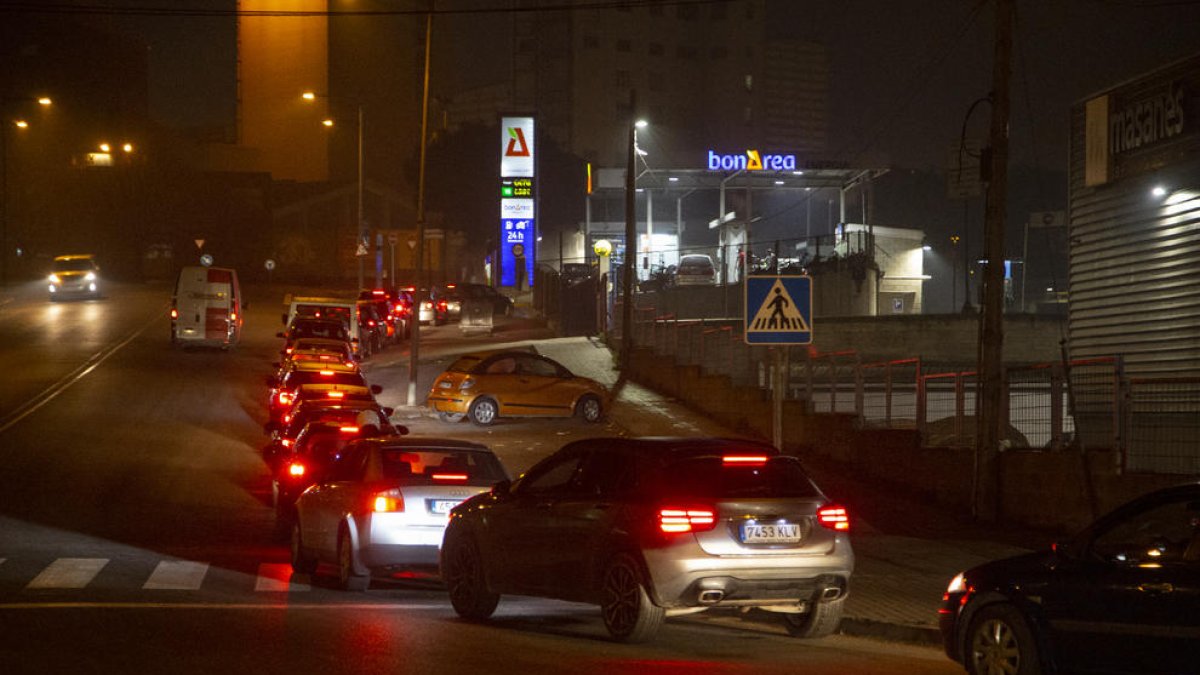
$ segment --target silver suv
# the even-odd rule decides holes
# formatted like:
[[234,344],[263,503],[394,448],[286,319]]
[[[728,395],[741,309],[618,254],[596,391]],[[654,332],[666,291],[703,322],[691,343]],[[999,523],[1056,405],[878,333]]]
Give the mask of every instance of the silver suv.
[[760,608],[781,614],[791,635],[818,638],[833,632],[840,621],[854,561],[848,535],[850,521],[845,509],[832,503],[809,479],[797,460],[768,445],[746,440],[662,438],[601,438],[572,442],[536,465],[513,484],[506,481],[454,508],[445,534],[440,564],[454,610],[465,619],[482,620],[493,614],[501,594],[540,596],[600,605],[605,626],[616,640],[634,642],[652,638],[666,617],[702,611],[711,607]]

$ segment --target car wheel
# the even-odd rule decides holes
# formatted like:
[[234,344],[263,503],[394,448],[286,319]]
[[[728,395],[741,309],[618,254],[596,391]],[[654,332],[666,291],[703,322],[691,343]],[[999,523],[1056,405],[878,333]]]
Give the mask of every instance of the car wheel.
[[456,423],[461,421],[466,416],[462,413],[438,412],[438,417],[442,422],[451,423]]
[[665,609],[654,604],[650,598],[642,578],[641,568],[631,555],[621,554],[613,558],[604,571],[601,608],[605,626],[613,638],[622,642],[643,642],[655,636],[665,618]]
[[813,603],[811,611],[800,614],[783,614],[784,625],[790,636],[811,639],[822,638],[834,633],[837,629],[841,621],[847,596],[843,596],[833,601]]
[[443,554],[444,558],[443,579],[448,590],[452,606],[459,616],[468,620],[481,621],[492,616],[501,596],[488,590],[483,569],[483,561],[476,542],[469,536],[460,535],[448,538]]
[[370,579],[369,575],[359,574],[355,568],[352,541],[347,529],[344,525],[339,533],[338,548],[338,559],[339,581],[340,586],[344,591],[360,592],[365,591],[369,587]]
[[295,573],[310,575],[314,574],[318,566],[318,562],[317,558],[306,551],[303,542],[300,523],[297,518],[292,527],[291,546],[291,565]]
[[966,636],[965,664],[967,672],[973,675],[987,675],[1002,673],[1009,675],[1028,675],[1041,672],[1037,644],[1027,622],[1016,608],[1008,604],[996,604],[981,609],[972,620]]
[[576,403],[576,414],[585,421],[591,423],[599,422],[603,416],[603,412],[602,405],[598,397],[591,395],[585,395]]
[[473,423],[483,426],[491,425],[495,420],[498,414],[498,405],[494,399],[487,397],[480,397],[474,401],[470,407],[468,414]]

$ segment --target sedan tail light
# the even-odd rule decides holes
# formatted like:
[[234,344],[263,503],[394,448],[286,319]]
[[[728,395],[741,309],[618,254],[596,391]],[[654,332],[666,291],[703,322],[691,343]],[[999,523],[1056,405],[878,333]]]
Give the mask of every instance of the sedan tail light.
[[279,405],[282,406],[287,405],[290,401],[290,397],[289,393],[285,391],[282,391],[277,394],[277,400]]
[[831,504],[822,507],[817,510],[817,521],[824,527],[837,531],[848,531],[850,528],[850,522],[847,510],[843,507]]
[[715,510],[708,507],[696,507],[664,507],[659,510],[658,517],[659,528],[662,533],[669,533],[702,532],[714,529],[716,522]]
[[403,497],[399,489],[391,489],[374,494],[371,504],[373,511],[378,513],[393,512],[402,512],[405,510]]
[[293,462],[288,467],[288,474],[294,478],[298,478],[304,476],[306,469],[303,463]]

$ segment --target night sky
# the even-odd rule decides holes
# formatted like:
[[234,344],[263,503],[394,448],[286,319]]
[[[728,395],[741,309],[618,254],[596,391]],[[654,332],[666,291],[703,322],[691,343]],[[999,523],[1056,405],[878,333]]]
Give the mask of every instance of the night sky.
[[[866,160],[884,159],[889,165],[922,168],[943,167],[950,146],[956,143],[966,111],[974,100],[987,94],[992,80],[993,3],[970,0],[770,0],[771,24],[778,35],[817,41],[829,46],[831,67],[831,154]],[[1068,110],[1073,101],[1200,50],[1200,2],[1169,0],[1018,0],[1012,96],[1012,153],[1014,163],[1061,169],[1065,164]],[[174,128],[231,125],[234,113],[235,21],[233,17],[124,17],[113,19],[116,28],[139,34],[151,47],[151,113],[159,121]],[[493,30],[494,14],[444,16],[435,20],[434,93],[501,81],[509,63],[480,46],[503,46]],[[508,5],[506,0],[439,0],[439,8],[476,8]],[[174,0],[162,7],[234,8],[234,0]],[[969,133],[986,134],[988,116],[985,109],[972,117]]]

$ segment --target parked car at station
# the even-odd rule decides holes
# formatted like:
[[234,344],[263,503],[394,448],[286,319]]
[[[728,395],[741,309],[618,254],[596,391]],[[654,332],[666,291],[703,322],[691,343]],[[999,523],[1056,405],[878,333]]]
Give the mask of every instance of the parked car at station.
[[716,270],[711,256],[704,254],[688,254],[680,257],[672,278],[673,286],[716,285]]
[[464,283],[458,285],[458,295],[462,301],[480,301],[490,306],[494,316],[507,316],[512,313],[514,304],[511,298],[499,292],[491,286],[473,283]]
[[713,607],[758,608],[780,613],[790,634],[800,637],[822,637],[834,631],[840,621],[854,564],[847,511],[824,495],[806,475],[798,460],[762,443],[732,439],[598,438],[572,442],[537,464],[514,483],[499,483],[491,492],[468,500],[452,511],[442,548],[441,571],[455,611],[464,618],[481,621],[493,613],[502,594],[531,595],[599,605],[605,626],[614,639],[634,642],[652,638],[666,617],[699,612]]
[[939,613],[945,652],[972,674],[1081,672],[1092,673],[1200,673],[1200,482],[1148,493],[1104,516],[1074,538],[1054,545],[1053,549],[990,562],[961,573],[950,582]]
[[348,590],[366,590],[372,576],[407,571],[436,575],[443,536],[450,510],[472,495],[482,493],[509,477],[499,459],[486,446],[452,439],[391,437],[358,440],[346,446],[321,481],[307,488],[296,501],[291,550],[292,567],[297,573],[314,574],[322,562],[336,566],[341,588]]
[[608,408],[610,395],[604,386],[592,379],[574,375],[567,368],[548,358],[527,351],[501,350],[462,355],[435,380],[427,397],[428,406],[434,410],[442,421],[457,422],[465,416],[478,425],[490,425],[499,417],[522,416],[568,417],[576,415],[589,422],[600,422]]

